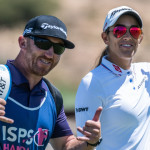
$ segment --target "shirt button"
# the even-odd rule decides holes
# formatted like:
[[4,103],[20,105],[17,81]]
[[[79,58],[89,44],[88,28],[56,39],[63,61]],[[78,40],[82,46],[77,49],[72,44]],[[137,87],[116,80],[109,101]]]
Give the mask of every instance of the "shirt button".
[[133,79],[130,79],[130,82],[133,82]]
[[127,74],[130,75],[130,71],[128,71]]

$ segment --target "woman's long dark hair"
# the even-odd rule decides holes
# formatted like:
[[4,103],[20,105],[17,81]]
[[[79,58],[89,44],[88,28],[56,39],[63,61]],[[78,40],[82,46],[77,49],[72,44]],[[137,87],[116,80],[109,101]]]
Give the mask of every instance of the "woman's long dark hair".
[[100,57],[97,58],[99,58],[98,63],[95,68],[99,66],[101,64],[103,56],[107,55],[108,53],[108,46],[106,47],[105,48],[102,52]]

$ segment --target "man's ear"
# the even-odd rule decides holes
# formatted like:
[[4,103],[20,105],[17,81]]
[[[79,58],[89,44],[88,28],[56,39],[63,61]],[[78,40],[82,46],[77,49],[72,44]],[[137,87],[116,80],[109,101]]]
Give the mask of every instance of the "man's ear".
[[109,40],[108,42],[108,36],[106,32],[102,32],[101,35],[102,38],[105,44],[108,45]]
[[24,36],[20,35],[22,36],[19,36],[18,41],[20,48],[23,49],[27,47],[27,41]]

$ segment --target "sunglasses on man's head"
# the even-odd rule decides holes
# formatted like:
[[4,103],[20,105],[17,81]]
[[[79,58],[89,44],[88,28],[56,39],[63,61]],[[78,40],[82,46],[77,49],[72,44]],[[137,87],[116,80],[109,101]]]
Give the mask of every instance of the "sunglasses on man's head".
[[[116,25],[113,30],[113,32],[112,30],[113,34],[116,38],[120,38],[124,35],[126,34],[128,28],[126,26],[122,25]],[[129,32],[132,37],[136,39],[140,38],[139,37],[142,33],[142,31],[140,27],[136,26],[132,26],[129,28]],[[111,32],[109,29],[108,32]]]
[[35,36],[27,36],[31,39],[34,40],[34,44],[39,48],[43,50],[47,50],[53,46],[54,52],[55,54],[60,55],[65,51],[65,49],[64,45],[63,45],[59,43],[54,43],[51,41],[47,39]]

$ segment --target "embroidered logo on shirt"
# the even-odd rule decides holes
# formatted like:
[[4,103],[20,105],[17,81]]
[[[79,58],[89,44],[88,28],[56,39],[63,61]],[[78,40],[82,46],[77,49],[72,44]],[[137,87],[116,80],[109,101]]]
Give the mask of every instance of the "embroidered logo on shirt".
[[144,77],[138,86],[138,88],[139,90],[145,81],[146,81],[147,77]]
[[122,72],[119,66],[118,66],[114,64],[113,63],[113,67],[114,67],[116,71],[121,72]]
[[38,146],[44,146],[44,142],[46,141],[48,137],[48,132],[50,132],[46,129],[38,128],[38,130],[34,135],[29,138],[25,140],[23,140],[23,144],[24,143],[31,138],[34,138],[34,143]]
[[76,112],[81,112],[88,111],[88,107],[83,107],[85,108],[76,108]]
[[[43,149],[44,145],[45,145],[49,135],[49,130],[41,128],[38,128],[38,132],[37,130],[35,134],[34,131],[32,129],[28,130],[22,128],[10,127],[2,126],[2,132],[3,134],[1,135],[3,140],[3,150],[30,150],[30,147],[34,146],[34,143],[37,147],[41,147],[40,149]],[[33,149],[32,147],[31,149]],[[40,148],[36,148],[38,149]],[[1,147],[0,149],[1,150]]]

